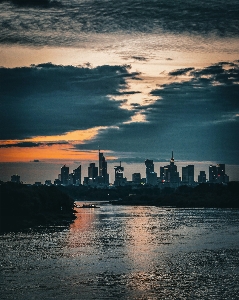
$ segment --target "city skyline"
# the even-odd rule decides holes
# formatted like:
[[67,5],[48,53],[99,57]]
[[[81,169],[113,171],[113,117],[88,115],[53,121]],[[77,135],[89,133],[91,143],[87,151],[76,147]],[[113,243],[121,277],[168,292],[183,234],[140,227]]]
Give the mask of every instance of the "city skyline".
[[[112,0],[96,1],[56,0],[33,1],[8,0],[0,2],[0,25],[2,36],[0,43],[0,180],[24,168],[24,180],[30,181],[40,173],[42,178],[55,171],[55,165],[70,165],[74,170],[80,161],[81,166],[98,161],[98,145],[103,145],[109,171],[116,162],[127,163],[142,174],[140,163],[148,158],[158,162],[168,162],[168,156],[172,149],[176,153],[178,161],[196,165],[223,163],[227,165],[230,178],[239,179],[239,140],[237,136],[239,131],[239,104],[238,100],[239,88],[239,1],[220,1],[220,5],[215,1],[146,1],[136,0],[120,1]],[[129,172],[125,165],[125,172]]]
[[[89,161],[87,169],[88,169],[87,176],[82,176],[82,166],[80,165],[70,173],[70,168],[65,164],[61,167],[60,172],[54,181],[45,178],[44,182],[38,181],[34,182],[35,184],[58,185],[85,185],[95,187],[106,187],[113,184],[115,186],[124,186],[131,182],[135,184],[144,184],[161,187],[169,185],[175,188],[181,185],[195,185],[195,183],[204,183],[208,182],[213,183],[229,183],[229,177],[226,173],[225,164],[208,165],[208,172],[200,169],[197,175],[194,170],[195,166],[193,165],[181,166],[181,173],[178,169],[174,157],[173,151],[168,165],[160,166],[159,171],[155,170],[153,160],[146,159],[144,163],[145,167],[144,174],[138,173],[138,170],[134,170],[129,179],[124,175],[124,168],[120,160],[119,165],[114,165],[114,175],[111,179],[107,171],[107,161],[103,153],[98,149],[98,165]],[[11,177],[11,181],[20,183],[23,183],[20,178],[20,174],[13,174]]]

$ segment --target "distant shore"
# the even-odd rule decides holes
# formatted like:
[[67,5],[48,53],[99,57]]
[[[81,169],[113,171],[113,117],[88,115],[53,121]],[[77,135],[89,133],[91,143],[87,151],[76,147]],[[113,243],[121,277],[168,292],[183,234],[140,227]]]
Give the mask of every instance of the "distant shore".
[[69,225],[76,217],[75,215],[74,204],[76,200],[85,201],[106,201],[114,205],[158,206],[159,207],[167,206],[181,208],[232,208],[239,209],[239,182],[230,182],[226,185],[220,184],[201,184],[195,187],[185,186],[181,186],[176,189],[168,188],[160,189],[156,187],[144,186],[133,190],[131,186],[119,187],[112,189],[100,189],[77,186],[58,187],[54,186],[29,186],[22,184],[16,184],[8,182],[0,184],[1,201],[0,204],[0,232],[12,230],[19,230],[39,226],[62,226]]
[[226,185],[220,184],[201,184],[195,187],[183,186],[180,187],[175,190],[170,189],[166,189],[158,191],[155,189],[149,190],[145,193],[140,194],[136,193],[127,196],[117,201],[112,201],[112,205],[141,205],[164,206],[169,206],[181,208],[239,208],[239,182],[231,182]]

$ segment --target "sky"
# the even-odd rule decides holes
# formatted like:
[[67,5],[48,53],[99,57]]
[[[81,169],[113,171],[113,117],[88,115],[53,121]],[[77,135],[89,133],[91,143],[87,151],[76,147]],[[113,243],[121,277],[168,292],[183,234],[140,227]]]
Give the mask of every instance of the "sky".
[[87,164],[97,161],[99,147],[112,167],[122,161],[130,171],[143,172],[145,159],[152,159],[156,162],[169,162],[173,150],[176,163],[186,165],[193,162],[196,166],[223,163],[229,166],[227,170],[233,180],[239,180],[239,17],[239,2],[235,0],[228,1],[220,0],[199,1],[195,0],[121,0],[0,0],[0,180],[10,180],[10,174],[18,173],[27,182],[37,181],[37,173],[40,180],[57,178],[56,169],[65,164],[75,167],[80,164],[84,165],[83,175],[87,177]]

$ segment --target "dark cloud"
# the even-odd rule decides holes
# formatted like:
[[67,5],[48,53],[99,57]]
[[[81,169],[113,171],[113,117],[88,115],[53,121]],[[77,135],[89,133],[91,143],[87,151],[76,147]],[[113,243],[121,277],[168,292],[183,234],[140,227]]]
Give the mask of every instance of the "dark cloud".
[[[161,32],[184,33],[193,33],[202,35],[239,36],[239,4],[237,0],[225,1],[217,1],[213,0],[205,1],[199,1],[183,0],[175,1],[159,0],[161,1],[149,0],[145,1],[139,0],[126,0],[128,1],[108,0],[103,1],[93,0],[78,1],[76,0],[68,1],[64,0],[60,1],[41,0],[12,0],[10,1],[0,1],[0,17],[1,43],[16,43],[42,45],[73,45],[77,44],[86,37],[85,33],[111,33],[116,32],[137,33],[156,33]],[[144,59],[143,57],[135,55],[135,59]],[[25,10],[25,6],[29,6],[29,10]]]
[[169,72],[169,75],[172,76],[179,76],[187,74],[188,72],[193,70],[195,68],[185,68],[183,69],[178,69],[174,71]]
[[25,142],[9,143],[0,145],[0,148],[10,148],[14,147],[25,148],[29,148],[42,146],[46,146],[61,145],[69,144],[69,143],[64,141],[60,141],[58,142],[49,142],[45,143]]
[[123,95],[132,95],[142,93],[139,91],[124,91],[120,92],[116,92],[115,94],[111,94],[114,95],[120,96]]
[[111,96],[120,93],[121,89],[126,90],[127,86],[126,79],[132,77],[136,74],[130,72],[129,66],[102,66],[95,68],[88,68],[68,66],[57,66],[50,63],[27,67],[10,69],[4,68],[0,68],[0,89],[1,99],[0,122],[0,139],[20,139],[40,135],[55,135],[79,129],[86,129],[98,126],[111,126],[129,120],[134,113],[121,108],[122,101],[114,101]]
[[[140,107],[141,111],[145,116],[147,122],[124,124],[117,128],[110,128],[106,130],[102,130],[99,135],[92,141],[84,145],[78,145],[77,148],[82,149],[96,149],[98,143],[104,146],[105,149],[109,149],[118,153],[122,152],[129,153],[129,156],[134,157],[144,154],[149,157],[160,158],[174,150],[178,160],[208,160],[229,163],[239,163],[239,158],[238,154],[239,144],[238,134],[239,130],[239,86],[238,82],[239,68],[239,64],[234,62],[233,69],[230,63],[222,63],[203,69],[191,71],[192,78],[187,81],[181,82],[175,82],[160,86],[160,89],[154,90],[151,94],[160,98],[157,101]],[[135,109],[139,106],[135,105]]]
[[140,61],[147,61],[148,59],[144,57],[140,56],[132,56],[133,59]]
[[18,142],[20,143],[16,143],[4,144],[0,145],[0,148],[8,148],[15,147],[24,148],[28,148],[37,147],[41,145],[41,143],[27,142]]

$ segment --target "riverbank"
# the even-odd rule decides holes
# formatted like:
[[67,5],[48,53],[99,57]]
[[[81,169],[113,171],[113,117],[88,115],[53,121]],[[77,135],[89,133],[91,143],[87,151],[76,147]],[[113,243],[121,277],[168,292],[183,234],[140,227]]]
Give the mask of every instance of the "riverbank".
[[66,225],[70,223],[75,219],[74,210],[74,200],[54,186],[29,186],[21,184],[16,184],[7,182],[9,183],[1,183],[0,188],[1,201],[0,202],[0,232],[15,230],[21,230],[23,229],[41,225],[45,226],[54,225]]
[[181,208],[239,208],[239,182],[231,182],[226,185],[220,184],[201,184],[195,187],[181,186],[175,190],[173,189],[167,188],[160,190],[159,188],[158,190],[154,188],[145,190],[141,189],[141,193],[136,192],[116,201],[112,201],[112,205],[137,205],[162,206],[171,206]]

